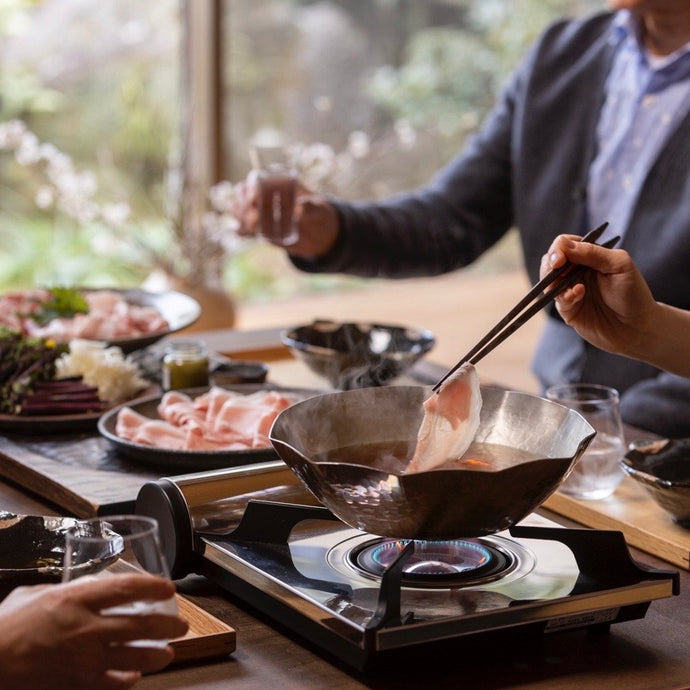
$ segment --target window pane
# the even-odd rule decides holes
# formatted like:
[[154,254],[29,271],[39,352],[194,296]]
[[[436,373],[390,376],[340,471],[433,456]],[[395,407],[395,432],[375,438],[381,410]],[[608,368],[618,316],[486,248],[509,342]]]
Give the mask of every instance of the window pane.
[[[56,154],[43,150],[17,164],[12,151],[0,151],[0,177],[4,189],[2,209],[3,236],[0,246],[0,270],[8,284],[17,286],[57,282],[103,284],[140,281],[150,266],[135,253],[130,241],[124,244],[115,241],[117,233],[106,233],[98,224],[88,222],[87,203],[127,202],[133,206],[132,217],[145,228],[129,229],[129,236],[146,231],[159,236],[165,211],[165,188],[170,157],[177,148],[179,112],[179,65],[180,23],[179,0],[157,0],[144,5],[137,0],[46,0],[42,2],[10,0],[0,9],[0,120],[21,119],[41,143],[50,143],[73,160],[74,171],[94,173],[93,179],[82,176],[83,187],[63,191],[70,206],[65,212],[50,204],[43,212],[35,203],[36,194],[42,190],[44,204],[49,201],[51,183],[44,173]],[[70,217],[70,211],[82,214],[81,223]]]
[[[347,198],[376,199],[425,184],[436,171],[460,150],[465,140],[478,127],[505,80],[547,23],[563,16],[583,15],[602,6],[600,0],[372,0],[316,2],[293,0],[226,0],[227,140],[230,179],[239,180],[249,171],[248,149],[251,139],[281,135],[288,142],[306,145],[325,143],[329,175],[306,175],[307,185]],[[292,289],[330,278],[296,275],[290,267],[264,250],[256,261],[264,266],[274,260],[282,288],[292,279]],[[508,251],[513,265],[519,261],[516,242],[512,242]]]

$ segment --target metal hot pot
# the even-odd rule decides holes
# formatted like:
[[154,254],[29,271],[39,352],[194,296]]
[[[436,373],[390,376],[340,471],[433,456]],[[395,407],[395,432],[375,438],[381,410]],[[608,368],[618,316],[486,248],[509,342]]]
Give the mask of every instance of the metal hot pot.
[[[568,408],[533,395],[489,387],[482,388],[483,406],[476,441],[506,446],[533,455],[529,461],[520,460],[496,471],[459,468],[404,474],[405,461],[391,467],[390,462],[357,464],[361,446],[405,445],[408,459],[412,455],[423,413],[422,404],[432,389],[420,386],[393,386],[328,393],[297,403],[278,415],[269,436],[277,453],[321,503],[346,524],[374,535],[403,539],[438,540],[489,535],[508,528],[535,510],[562,482],[596,433],[583,417]],[[338,450],[338,462],[328,461],[328,454]]]

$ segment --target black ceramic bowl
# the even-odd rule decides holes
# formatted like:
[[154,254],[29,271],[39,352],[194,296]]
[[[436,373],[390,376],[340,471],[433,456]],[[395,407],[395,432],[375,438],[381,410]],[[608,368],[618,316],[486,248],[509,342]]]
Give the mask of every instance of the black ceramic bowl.
[[405,373],[423,356],[431,350],[435,343],[434,335],[430,331],[399,326],[370,323],[337,322],[326,320],[317,320],[310,324],[298,326],[282,332],[282,342],[315,373],[326,378],[335,389],[351,389],[386,385]]
[[690,529],[690,439],[677,439],[679,440],[642,441],[633,443],[621,463],[622,468],[626,473],[645,487],[659,506],[669,513],[679,525]]
[[7,512],[0,512],[0,597],[4,597],[10,590],[17,586],[59,582],[62,575],[62,566],[65,548],[65,532],[77,522],[74,518],[17,515]]

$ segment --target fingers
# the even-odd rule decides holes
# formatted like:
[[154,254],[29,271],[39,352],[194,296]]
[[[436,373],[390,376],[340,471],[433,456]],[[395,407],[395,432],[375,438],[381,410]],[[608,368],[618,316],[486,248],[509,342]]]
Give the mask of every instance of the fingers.
[[144,615],[124,615],[120,614],[104,615],[102,619],[102,638],[114,642],[123,643],[134,640],[149,639],[166,640],[181,637],[188,631],[188,623],[177,616],[153,613]]
[[139,600],[164,600],[173,597],[175,592],[175,586],[170,580],[145,574],[127,574],[103,578],[83,578],[75,580],[67,585],[72,596],[77,596],[84,605],[95,611],[99,611],[108,608]]
[[141,673],[136,671],[126,671],[110,670],[105,673],[104,677],[100,682],[98,687],[102,690],[125,690],[136,684],[141,678]]
[[256,175],[253,170],[243,182],[237,184],[235,190],[235,199],[234,203],[233,214],[239,223],[238,234],[245,237],[254,236],[258,229],[259,218],[258,203],[258,188],[256,182]]
[[566,323],[569,323],[579,311],[581,302],[583,301],[586,291],[585,287],[581,282],[566,290],[556,297],[555,302],[558,311]]
[[559,235],[554,241],[542,261],[542,269],[549,270],[560,266],[567,261],[589,267],[601,273],[609,274],[614,273],[624,273],[632,268],[632,259],[626,251],[618,249],[608,249],[589,242],[583,242],[581,237],[573,235]]
[[570,248],[574,245],[581,241],[582,238],[576,235],[571,235],[563,234],[556,237],[546,254],[542,258],[542,262],[541,267],[545,274],[550,270],[562,266],[568,259],[566,252],[566,248]]
[[160,647],[151,647],[124,645],[114,645],[109,648],[106,658],[106,663],[109,669],[123,671],[138,671],[146,673],[160,670],[169,664],[174,658],[174,651],[170,646]]

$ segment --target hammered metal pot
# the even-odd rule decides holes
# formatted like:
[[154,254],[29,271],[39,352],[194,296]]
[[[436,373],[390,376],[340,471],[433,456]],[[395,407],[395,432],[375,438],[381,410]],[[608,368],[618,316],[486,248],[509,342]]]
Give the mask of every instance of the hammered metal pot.
[[329,451],[351,447],[355,457],[357,448],[367,444],[406,443],[408,458],[412,454],[423,412],[422,404],[432,390],[419,386],[393,386],[328,393],[297,403],[280,414],[270,431],[270,439],[277,453],[321,503],[346,524],[372,534],[394,538],[437,540],[489,535],[508,528],[531,513],[558,488],[594,436],[594,430],[578,413],[560,405],[532,395],[495,388],[482,388],[483,406],[476,441],[502,445],[536,454],[538,459],[519,462],[502,470],[441,469],[411,474],[404,474],[404,462],[394,469],[389,466],[367,466],[346,461],[318,461]]

